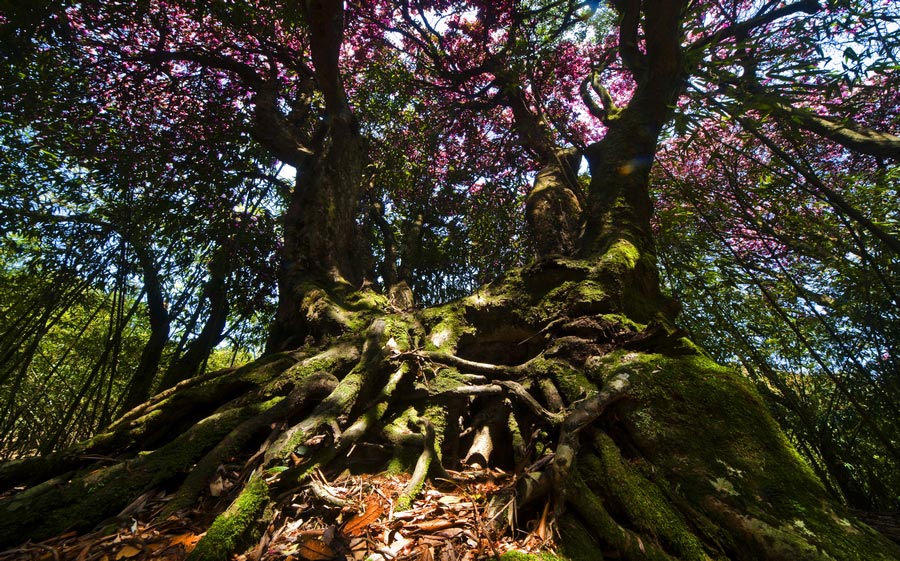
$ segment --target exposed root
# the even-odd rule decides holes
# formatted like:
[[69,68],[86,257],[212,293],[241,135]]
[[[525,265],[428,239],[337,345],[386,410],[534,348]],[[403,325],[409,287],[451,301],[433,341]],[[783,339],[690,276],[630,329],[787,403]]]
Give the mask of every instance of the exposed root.
[[448,481],[453,478],[443,467],[435,448],[435,432],[433,424],[425,417],[418,420],[423,433],[423,449],[418,459],[408,482],[396,504],[397,510],[405,510],[413,501],[421,489],[429,473],[433,473],[435,477]]
[[627,374],[619,374],[609,381],[599,392],[576,405],[566,416],[562,424],[551,472],[557,489],[564,493],[569,472],[575,460],[579,443],[578,434],[596,420],[606,409],[613,402],[623,397],[630,386]]
[[558,425],[562,420],[561,415],[551,412],[546,409],[529,393],[527,389],[517,382],[501,380],[495,383],[505,389],[520,402],[526,406],[534,415],[548,425],[553,426]]
[[423,359],[433,362],[455,367],[468,372],[473,373],[490,375],[494,379],[515,379],[528,374],[537,358],[528,361],[520,365],[510,366],[471,361],[446,352],[428,351],[418,351],[405,354],[411,357]]
[[225,512],[218,517],[188,557],[188,561],[220,561],[228,559],[231,553],[249,545],[258,538],[261,527],[266,521],[263,514],[269,503],[269,492],[267,483],[257,475],[253,475],[238,496]]
[[603,505],[603,501],[588,487],[577,473],[570,475],[569,483],[571,491],[568,495],[568,500],[574,511],[578,513],[580,520],[593,536],[601,543],[607,547],[616,551],[627,561],[672,561],[676,559],[669,555],[653,542],[645,540],[638,534],[619,525]]
[[500,444],[502,436],[508,429],[508,417],[510,413],[509,403],[504,399],[492,399],[479,408],[479,412],[472,421],[472,429],[473,439],[468,451],[463,460],[464,464],[478,468],[485,468],[491,465],[492,455],[496,445]]
[[216,371],[181,383],[178,391],[174,388],[161,393],[115,422],[110,428],[92,439],[55,453],[6,462],[0,466],[0,490],[16,485],[40,482],[92,464],[96,457],[119,457],[128,452],[162,446],[217,409],[224,410],[223,405],[264,380],[268,381],[294,364],[297,360],[287,352],[265,358],[235,370]]
[[217,468],[231,457],[240,454],[245,444],[261,432],[304,410],[309,403],[320,399],[332,391],[338,382],[332,375],[323,373],[313,373],[304,380],[283,400],[263,413],[249,419],[234,429],[193,467],[174,498],[163,513],[164,518],[181,509],[191,507],[209,483]]
[[[23,535],[47,536],[78,520],[85,529],[119,512],[140,494],[165,487],[171,500],[163,515],[187,513],[196,503],[225,505],[207,495],[210,479],[229,470],[236,499],[213,522],[191,559],[223,559],[245,550],[249,559],[351,559],[437,559],[448,543],[478,560],[553,546],[553,528],[589,550],[570,559],[597,559],[601,550],[621,559],[706,561],[733,555],[737,547],[720,539],[722,523],[736,533],[767,532],[735,543],[795,536],[772,523],[765,529],[738,509],[740,502],[714,493],[729,486],[695,467],[667,466],[665,473],[647,475],[665,460],[691,445],[672,436],[675,423],[651,424],[678,387],[675,367],[695,373],[697,364],[673,355],[613,351],[648,330],[615,324],[609,317],[541,318],[509,332],[520,338],[547,324],[540,336],[531,336],[527,349],[503,355],[513,366],[468,360],[459,356],[488,356],[480,350],[457,349],[458,333],[431,340],[430,350],[411,350],[425,338],[417,321],[404,311],[372,320],[364,337],[345,335],[326,350],[313,347],[181,386],[130,413],[99,439],[41,467],[40,484],[0,501],[0,542],[13,543]],[[735,402],[754,408],[753,396],[717,370],[694,382]],[[362,465],[370,472],[410,473],[378,478],[382,486],[349,489],[336,482],[337,474]],[[106,454],[114,463],[93,473],[73,471],[87,466],[85,456]],[[163,439],[161,419],[179,426],[191,420],[190,430]],[[676,488],[686,480],[705,501],[684,499]],[[712,421],[760,419],[764,411],[743,416],[723,412]],[[137,456],[137,444],[150,432],[152,448]],[[203,406],[197,411],[175,411],[196,397]],[[690,416],[708,415],[700,401],[691,403]],[[746,440],[768,449],[782,443],[750,438]],[[455,495],[429,487],[429,482],[460,491]],[[749,469],[728,456],[729,470]],[[477,472],[459,473],[466,465],[478,467]],[[21,475],[22,464],[5,473]],[[465,321],[460,315],[440,325]],[[655,344],[649,335],[640,344]]]

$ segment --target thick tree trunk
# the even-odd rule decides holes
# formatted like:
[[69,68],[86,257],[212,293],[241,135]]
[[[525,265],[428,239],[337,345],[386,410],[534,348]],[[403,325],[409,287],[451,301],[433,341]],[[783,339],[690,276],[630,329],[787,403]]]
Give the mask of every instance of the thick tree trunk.
[[297,346],[308,336],[315,338],[342,333],[345,328],[329,302],[354,292],[362,285],[364,260],[360,252],[360,238],[356,221],[362,189],[362,174],[365,163],[364,142],[351,117],[344,121],[336,120],[330,125],[329,142],[321,159],[308,158],[298,169],[295,190],[290,204],[284,216],[284,245],[282,249],[282,270],[279,282],[279,303],[275,321],[271,329],[267,347],[269,352]]
[[335,0],[309,0],[303,6],[310,32],[310,47],[318,86],[325,101],[325,117],[311,142],[313,151],[298,159],[295,189],[284,217],[284,244],[282,250],[282,271],[279,281],[279,305],[266,347],[268,352],[290,348],[310,337],[316,338],[339,334],[347,329],[331,304],[359,288],[362,283],[365,260],[360,251],[362,244],[356,221],[363,189],[362,177],[366,159],[365,143],[347,99],[338,63],[344,28],[342,2]]

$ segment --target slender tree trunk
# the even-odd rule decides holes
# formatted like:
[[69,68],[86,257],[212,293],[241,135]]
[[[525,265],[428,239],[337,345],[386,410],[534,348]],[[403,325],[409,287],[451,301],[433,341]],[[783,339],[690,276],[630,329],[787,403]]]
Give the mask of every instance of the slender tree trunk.
[[218,249],[210,263],[210,276],[204,287],[202,299],[207,300],[206,320],[199,334],[189,343],[185,352],[173,360],[159,384],[159,390],[165,390],[186,379],[198,374],[203,364],[215,348],[222,340],[230,309],[225,281],[225,276],[228,271],[226,260],[228,256],[224,249]]
[[151,332],[148,340],[143,348],[138,366],[132,376],[127,394],[122,406],[122,412],[127,411],[142,403],[150,396],[165,346],[168,342],[170,330],[170,317],[163,294],[162,286],[157,265],[147,249],[132,244],[142,268],[144,287],[147,298],[147,309]]

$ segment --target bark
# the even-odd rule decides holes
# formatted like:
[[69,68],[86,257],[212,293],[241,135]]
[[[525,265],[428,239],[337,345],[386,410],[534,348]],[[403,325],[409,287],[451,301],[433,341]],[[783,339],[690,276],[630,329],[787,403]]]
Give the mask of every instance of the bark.
[[537,259],[555,255],[572,255],[578,246],[583,232],[584,220],[583,204],[584,199],[577,181],[577,174],[582,155],[578,150],[558,150],[536,177],[534,184],[526,199],[526,221]]
[[268,351],[288,348],[310,336],[315,338],[341,333],[346,327],[337,322],[320,321],[317,307],[330,305],[323,300],[339,299],[362,285],[365,259],[360,254],[362,243],[356,219],[363,190],[363,172],[366,161],[366,147],[355,117],[348,103],[339,71],[338,59],[343,36],[343,3],[333,0],[311,1],[304,6],[310,34],[310,45],[316,81],[325,101],[325,115],[314,136],[305,146],[306,152],[297,159],[297,176],[295,188],[284,218],[284,246],[282,252],[282,272],[279,281],[279,305],[267,344]]

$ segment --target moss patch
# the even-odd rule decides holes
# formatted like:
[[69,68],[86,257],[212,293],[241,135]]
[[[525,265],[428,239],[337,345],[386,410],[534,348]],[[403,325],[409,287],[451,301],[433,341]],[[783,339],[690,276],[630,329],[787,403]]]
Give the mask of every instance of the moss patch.
[[261,412],[263,405],[234,409],[210,416],[159,449],[109,467],[83,474],[69,482],[58,481],[48,486],[37,487],[19,494],[3,502],[0,508],[0,543],[16,543],[26,537],[40,539],[57,534],[69,528],[85,529],[118,512],[137,496],[148,489],[155,488],[185,471],[240,423]]
[[509,551],[499,556],[498,561],[567,561],[564,559],[554,554],[545,552],[541,553],[533,554],[514,551]]
[[188,561],[226,561],[241,548],[248,545],[258,538],[258,522],[269,501],[268,487],[263,479],[253,476],[227,511],[217,517],[209,529],[188,557]]
[[827,506],[830,502],[820,482],[788,442],[747,380],[699,354],[671,358],[665,355],[618,352],[602,358],[609,376],[627,371],[632,383],[631,398],[619,403],[612,412],[622,429],[611,432],[623,450],[646,460],[661,491],[684,507],[696,512],[726,531],[715,531],[715,539],[729,556],[743,558],[750,549],[760,558],[802,558],[807,550],[826,551],[837,559],[898,559],[900,550],[887,540],[865,536],[861,528]]

